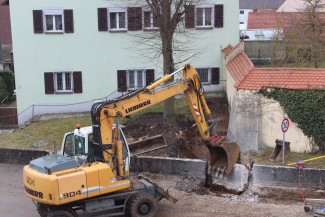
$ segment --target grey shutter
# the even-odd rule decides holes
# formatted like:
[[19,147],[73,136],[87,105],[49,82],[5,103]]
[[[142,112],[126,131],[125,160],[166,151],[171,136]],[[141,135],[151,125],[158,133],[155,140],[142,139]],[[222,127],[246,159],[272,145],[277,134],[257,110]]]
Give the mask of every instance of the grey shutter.
[[154,69],[147,69],[146,72],[146,86],[151,85],[149,84],[153,83],[154,79]]
[[127,91],[126,73],[126,70],[119,70],[117,71],[118,85],[118,92],[123,92]]
[[215,5],[215,27],[218,28],[222,28],[223,26],[223,5]]
[[107,8],[98,8],[98,30],[101,31],[108,31],[108,27],[107,12]]
[[65,29],[65,33],[73,33],[74,31],[73,15],[73,10],[64,10],[64,21]]
[[33,19],[34,29],[34,33],[43,33],[43,15],[42,10],[33,10]]
[[185,5],[185,27],[188,28],[195,28],[195,6],[193,5]]
[[77,71],[73,72],[73,79],[74,89],[74,93],[82,93],[82,75],[81,71]]
[[45,94],[54,94],[54,84],[53,73],[51,72],[46,72],[44,73],[45,89]]
[[128,21],[128,30],[131,31],[142,30],[142,8],[140,7],[128,7],[127,11]]
[[212,73],[212,77],[211,82],[213,84],[220,84],[219,78],[220,74],[220,69],[218,68],[212,68],[211,73]]

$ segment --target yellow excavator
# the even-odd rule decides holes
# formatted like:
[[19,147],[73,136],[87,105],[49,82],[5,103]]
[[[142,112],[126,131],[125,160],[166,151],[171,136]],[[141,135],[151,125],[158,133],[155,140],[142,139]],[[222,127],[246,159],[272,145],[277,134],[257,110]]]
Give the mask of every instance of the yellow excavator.
[[[82,164],[73,158],[57,154],[50,155],[33,160],[23,169],[23,178],[25,194],[35,202],[39,213],[43,217],[76,217],[81,210],[87,214],[91,213],[104,212],[110,216],[116,215],[137,216],[155,216],[156,202],[162,198],[170,198],[168,194],[148,180],[142,179],[133,182],[129,172],[130,166],[130,151],[124,138],[121,134],[119,121],[120,119],[156,104],[179,93],[183,92],[200,133],[210,152],[209,169],[209,174],[229,174],[238,158],[239,152],[239,147],[237,143],[224,141],[224,138],[216,134],[215,122],[210,119],[207,124],[206,118],[211,114],[203,95],[201,84],[198,74],[191,65],[183,65],[182,68],[157,80],[146,87],[106,102],[95,103],[91,110],[93,138],[93,151]],[[180,80],[164,86],[162,84],[181,71],[183,75]]]

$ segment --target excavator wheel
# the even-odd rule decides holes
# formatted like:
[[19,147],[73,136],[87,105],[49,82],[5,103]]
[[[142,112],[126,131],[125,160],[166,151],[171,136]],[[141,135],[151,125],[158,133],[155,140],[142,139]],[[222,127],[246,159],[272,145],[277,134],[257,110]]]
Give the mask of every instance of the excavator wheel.
[[76,217],[78,216],[76,212],[74,210],[70,209],[58,209],[54,210],[49,213],[48,213],[47,217]]
[[43,217],[47,217],[49,212],[49,210],[48,205],[42,204],[37,202],[36,206],[37,208],[37,210],[40,216]]
[[136,193],[128,200],[126,208],[126,216],[131,217],[154,217],[156,214],[156,210],[157,202],[154,198],[154,197],[146,193],[142,192],[137,192],[139,193]]

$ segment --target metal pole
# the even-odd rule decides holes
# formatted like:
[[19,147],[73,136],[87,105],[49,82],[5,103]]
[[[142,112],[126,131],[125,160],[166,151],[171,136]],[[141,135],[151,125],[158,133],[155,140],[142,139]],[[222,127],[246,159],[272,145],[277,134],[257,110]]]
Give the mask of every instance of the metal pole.
[[118,142],[120,140],[120,136],[119,127],[119,117],[116,117],[116,127],[118,131],[117,138]]
[[56,140],[54,140],[54,154],[57,154],[57,149]]
[[282,159],[282,163],[284,166],[284,160],[285,146],[285,132],[283,132],[283,145],[282,149],[283,153]]

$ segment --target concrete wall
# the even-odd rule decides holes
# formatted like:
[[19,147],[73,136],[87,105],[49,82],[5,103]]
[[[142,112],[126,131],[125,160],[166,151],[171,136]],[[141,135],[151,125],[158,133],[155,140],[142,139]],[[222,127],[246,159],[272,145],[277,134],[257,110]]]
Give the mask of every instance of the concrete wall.
[[171,158],[165,157],[138,156],[131,156],[131,164],[130,170],[133,172],[144,172],[164,174],[171,174],[190,177],[193,177],[201,179],[205,179],[206,177],[207,166],[207,162],[202,160],[194,159]]
[[34,150],[22,149],[16,149],[4,148],[0,148],[0,163],[9,163],[28,164],[31,160],[47,155],[49,155],[49,151]]
[[[227,139],[231,141],[237,142],[241,150],[253,150],[257,151],[261,146],[259,142],[259,131],[261,130],[259,126],[259,107],[256,106],[257,102],[253,103],[254,102],[249,100],[254,94],[250,92],[246,92],[242,93],[242,91],[236,91],[233,96],[229,122],[227,135]],[[247,104],[243,104],[243,102],[247,102]]]
[[[256,185],[269,186],[279,186],[292,187],[299,188],[299,170],[293,167],[271,166],[264,166],[255,164],[252,171],[253,177],[253,185],[258,186]],[[301,178],[301,184],[303,188],[320,189],[324,190],[325,186],[325,169],[320,169],[302,168],[300,176]]]
[[[155,69],[155,79],[163,75],[161,58],[149,59],[154,57],[155,52],[151,51],[144,42],[138,40],[138,44],[134,43],[136,35],[150,33],[144,31],[112,32],[98,32],[97,8],[127,4],[120,1],[107,1],[97,0],[81,2],[77,0],[66,1],[62,0],[36,0],[26,1],[12,0],[10,4],[12,28],[13,50],[15,61],[15,69],[17,93],[17,103],[19,118],[23,117],[23,121],[31,114],[21,114],[34,105],[72,104],[91,101],[95,99],[103,98],[117,89],[117,70],[126,69]],[[187,38],[181,35],[177,38],[190,48],[191,52],[181,53],[175,53],[175,63],[183,60],[196,53],[195,57],[186,61],[196,67],[219,67],[223,70],[221,49],[230,44],[235,44],[239,42],[238,13],[238,1],[216,0],[210,0],[209,3],[224,5],[224,27],[203,30],[187,29]],[[74,23],[74,33],[64,34],[34,34],[33,25],[33,10],[39,10],[55,8],[73,9]],[[83,93],[79,94],[45,94],[44,79],[44,72],[62,71],[60,70],[82,71]],[[206,87],[207,90],[219,90],[223,85],[211,85]],[[52,109],[48,106],[42,108],[42,113],[50,113]],[[66,110],[74,111],[75,107],[66,107]],[[220,80],[224,79],[221,74]],[[149,54],[149,58],[144,57]]]
[[[262,97],[261,102],[261,114],[259,118],[260,119],[259,124],[259,140],[260,146],[267,147],[275,147],[275,139],[283,139],[283,133],[281,129],[281,124],[284,117],[288,117],[284,112],[279,103],[275,101],[261,96]],[[304,134],[300,128],[298,128],[297,124],[293,122],[289,118],[289,128],[285,135],[285,140],[290,142],[291,151],[298,152],[310,152],[312,149],[311,141]]]

